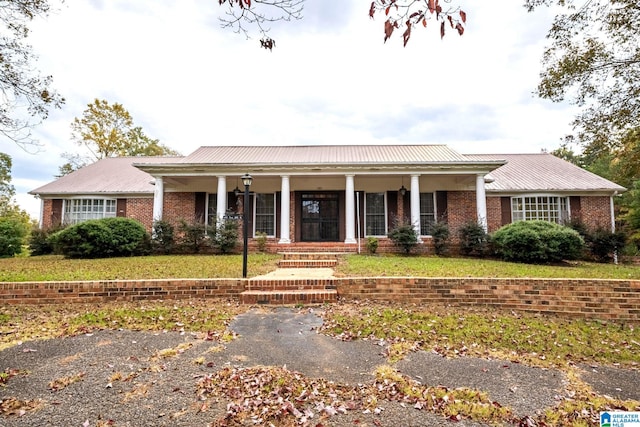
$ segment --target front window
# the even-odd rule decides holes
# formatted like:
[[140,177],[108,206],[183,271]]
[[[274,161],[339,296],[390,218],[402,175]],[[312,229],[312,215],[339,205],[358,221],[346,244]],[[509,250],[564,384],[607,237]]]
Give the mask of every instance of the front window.
[[365,207],[366,211],[365,217],[366,223],[365,225],[366,235],[371,236],[382,236],[386,235],[385,193],[366,193]]
[[107,218],[110,217],[116,217],[116,207],[117,203],[116,199],[71,199],[65,201],[64,222],[66,224],[76,224],[87,220]]
[[255,195],[255,233],[260,232],[264,233],[268,236],[275,236],[275,195],[272,193],[263,194],[259,193]]
[[519,196],[511,198],[512,220],[513,222],[525,220],[541,220],[558,223],[562,223],[569,218],[568,202],[566,197],[550,196]]
[[422,235],[431,235],[433,227],[435,223],[435,210],[434,193],[430,192],[431,193],[420,193],[420,229]]

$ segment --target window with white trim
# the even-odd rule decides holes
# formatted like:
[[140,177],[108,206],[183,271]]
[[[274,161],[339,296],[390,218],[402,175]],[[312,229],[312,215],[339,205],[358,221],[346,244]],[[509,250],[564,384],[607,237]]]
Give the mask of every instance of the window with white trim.
[[365,228],[367,236],[385,236],[387,232],[386,216],[385,193],[366,193],[365,202]]
[[517,196],[511,198],[512,222],[527,220],[543,220],[558,223],[562,223],[569,219],[569,205],[568,198],[564,197],[543,195],[537,196]]
[[261,232],[271,237],[275,236],[275,222],[276,220],[275,215],[276,211],[275,206],[276,201],[275,194],[271,193],[257,193],[254,198],[255,204],[255,232]]
[[420,229],[422,235],[431,235],[436,216],[435,209],[435,201],[433,191],[428,193],[420,193]]
[[70,199],[65,200],[64,215],[64,224],[76,224],[84,221],[112,217],[116,217],[117,199]]

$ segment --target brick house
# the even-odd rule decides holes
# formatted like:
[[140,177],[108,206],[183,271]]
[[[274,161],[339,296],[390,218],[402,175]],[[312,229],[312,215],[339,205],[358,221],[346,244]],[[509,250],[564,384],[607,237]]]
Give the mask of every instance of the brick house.
[[429,243],[431,226],[438,221],[445,221],[452,231],[471,221],[479,222],[490,232],[516,220],[541,219],[558,222],[579,219],[589,227],[614,228],[613,197],[626,189],[618,185],[549,154],[463,155],[443,145],[337,145],[333,146],[203,146],[185,157],[164,157],[106,158],[30,192],[41,199],[40,225],[45,228],[96,218],[119,216],[137,219],[150,230],[155,219],[177,222],[182,219],[214,224],[230,213],[241,213],[245,202],[241,176],[247,173],[253,177],[249,200],[249,234],[266,233],[272,250],[309,246],[351,250],[367,236],[379,236],[384,249],[385,237],[397,218],[407,218],[416,229],[424,242]]

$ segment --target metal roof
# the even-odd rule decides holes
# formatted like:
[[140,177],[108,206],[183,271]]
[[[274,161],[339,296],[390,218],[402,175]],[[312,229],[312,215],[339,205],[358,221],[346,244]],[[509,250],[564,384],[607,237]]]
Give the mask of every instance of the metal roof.
[[[96,194],[127,193],[153,193],[155,187],[150,183],[153,179],[149,174],[133,166],[133,163],[141,161],[141,157],[113,157],[102,159],[54,181],[29,192],[31,194]],[[156,163],[173,162],[181,157],[144,157],[144,163]]]
[[127,157],[105,158],[31,191],[30,194],[47,195],[73,195],[154,193],[153,176],[136,166],[154,169],[154,165],[166,170],[185,167],[197,172],[196,165],[209,165],[215,167],[234,165],[280,165],[284,168],[295,164],[307,169],[318,164],[329,165],[409,165],[407,171],[419,164],[469,165],[472,169],[482,166],[491,171],[490,175],[495,181],[486,184],[487,192],[543,192],[547,191],[594,192],[598,191],[611,193],[625,191],[623,187],[549,154],[499,154],[463,155],[443,145],[351,145],[347,146],[300,146],[218,147],[202,147],[187,157]]
[[558,191],[592,191],[621,192],[627,189],[608,180],[548,153],[539,153],[537,154],[496,154],[470,155],[464,156],[471,160],[476,159],[497,159],[506,160],[506,164],[490,173],[494,181],[486,184],[486,191],[491,192],[508,192],[525,191],[529,192]]
[[324,164],[358,165],[367,164],[391,164],[440,163],[468,163],[473,161],[444,145],[315,145],[311,146],[203,146],[191,154],[181,159],[179,163],[190,164],[238,164],[264,165],[287,164],[307,165]]

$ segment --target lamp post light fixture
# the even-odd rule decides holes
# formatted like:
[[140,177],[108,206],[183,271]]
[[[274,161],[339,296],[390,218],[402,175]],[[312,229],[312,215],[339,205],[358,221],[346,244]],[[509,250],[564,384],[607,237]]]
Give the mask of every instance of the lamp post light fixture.
[[244,208],[243,217],[243,278],[247,278],[247,269],[248,247],[248,232],[249,200],[249,188],[251,185],[253,177],[247,173],[241,177],[244,187],[244,193],[243,208]]

